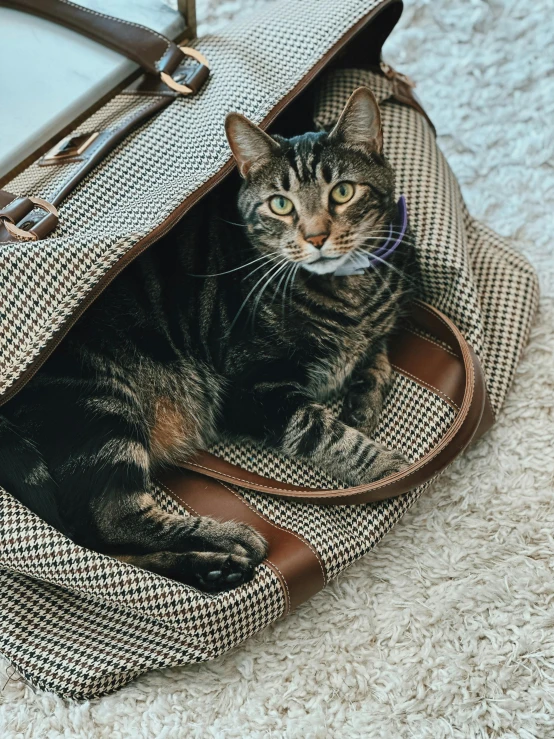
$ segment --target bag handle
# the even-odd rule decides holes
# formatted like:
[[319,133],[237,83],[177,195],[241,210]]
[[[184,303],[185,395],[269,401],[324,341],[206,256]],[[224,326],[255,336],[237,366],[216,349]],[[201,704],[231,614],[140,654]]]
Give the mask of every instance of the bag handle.
[[[437,309],[417,300],[410,315],[416,330],[409,329],[401,334],[390,352],[391,362],[397,370],[435,392],[458,409],[452,425],[430,451],[403,471],[374,482],[353,487],[337,489],[314,489],[275,481],[245,470],[207,452],[201,452],[191,461],[180,466],[206,476],[270,495],[323,505],[372,503],[401,495],[431,480],[447,467],[475,437],[485,432],[494,423],[494,417],[487,395],[484,376],[479,362],[472,348],[452,322]],[[429,334],[439,340],[434,341]]]
[[[201,88],[209,75],[208,62],[202,54],[193,48],[178,45],[158,32],[141,25],[85,8],[67,0],[0,0],[0,5],[37,15],[55,23],[63,25],[104,45],[111,48],[137,63],[147,73],[159,76],[166,85],[176,92],[185,95],[195,93]],[[176,78],[172,76],[186,57],[193,57],[199,64],[187,70],[184,79]]]

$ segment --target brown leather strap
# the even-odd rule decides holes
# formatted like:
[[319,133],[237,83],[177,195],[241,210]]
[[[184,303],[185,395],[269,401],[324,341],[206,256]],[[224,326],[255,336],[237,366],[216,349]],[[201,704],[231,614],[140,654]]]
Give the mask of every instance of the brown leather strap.
[[[390,353],[397,370],[427,388],[458,409],[454,422],[434,448],[404,471],[375,482],[350,488],[322,490],[293,485],[268,479],[240,468],[205,452],[181,466],[207,476],[272,495],[290,498],[300,501],[331,505],[375,502],[400,495],[434,478],[460,454],[476,435],[481,435],[495,421],[487,396],[483,372],[473,350],[452,322],[438,310],[418,301],[412,310],[412,318],[416,328],[401,334]],[[420,331],[429,332],[439,340],[430,338]]]
[[233,520],[249,524],[262,534],[270,546],[265,563],[272,568],[280,581],[287,604],[287,613],[309,598],[325,586],[326,578],[324,567],[314,548],[299,535],[272,522],[254,509],[238,494],[222,482],[185,470],[174,469],[166,472],[158,481],[168,494],[193,514],[213,516],[221,520]]
[[[20,238],[35,240],[43,238],[58,226],[58,214],[56,208],[40,198],[32,197],[18,197],[6,191],[0,191],[0,241],[16,241]],[[18,225],[21,220],[38,208],[42,214],[37,215],[22,228]]]
[[[105,158],[107,154],[117,146],[135,128],[169,105],[173,98],[170,96],[158,95],[149,104],[141,108],[136,114],[125,119],[121,125],[115,128],[100,131],[98,137],[93,141],[92,145],[79,156],[73,158],[59,160],[60,164],[82,161],[82,166],[77,169],[68,180],[63,183],[50,201],[57,206],[97,164]],[[42,166],[54,166],[48,160],[48,151],[38,163]]]
[[[151,102],[140,107],[139,112],[125,119],[118,127],[97,131],[89,131],[91,142],[81,153],[72,156],[52,155],[52,150],[44,155],[38,162],[39,166],[63,167],[70,164],[81,164],[77,167],[69,167],[70,174],[61,183],[57,191],[48,201],[53,205],[59,205],[77,186],[91,170],[135,128],[171,103],[175,96],[174,94],[154,95]],[[48,236],[58,226],[58,218],[50,214],[36,214],[35,206],[29,197],[17,197],[6,191],[0,191],[0,242],[19,241],[1,225],[4,219],[22,228],[39,240]],[[70,147],[72,135],[61,141]],[[128,92],[134,95],[140,93]]]
[[136,62],[148,73],[157,74],[164,72],[171,75],[184,59],[183,53],[177,45],[162,35],[141,25],[109,16],[99,12],[87,9],[67,0],[0,0],[0,5],[41,16],[53,22],[67,27],[98,42],[103,45],[113,49]]
[[10,233],[8,232],[4,226],[4,219],[2,218],[2,214],[13,201],[17,199],[17,196],[5,190],[0,190],[0,243],[14,240]]

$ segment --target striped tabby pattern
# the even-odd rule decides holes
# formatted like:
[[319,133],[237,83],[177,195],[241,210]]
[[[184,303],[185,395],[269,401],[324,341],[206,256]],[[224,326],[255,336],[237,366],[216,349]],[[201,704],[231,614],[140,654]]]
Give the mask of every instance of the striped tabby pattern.
[[[228,137],[243,178],[237,209],[235,180],[204,200],[156,246],[130,265],[97,300],[54,354],[0,415],[0,483],[34,512],[78,544],[212,593],[229,589],[250,580],[267,553],[267,544],[253,528],[236,522],[222,522],[206,517],[184,517],[163,511],[149,491],[159,468],[186,460],[224,434],[264,443],[294,459],[307,459],[354,486],[398,471],[409,463],[401,453],[372,439],[392,377],[386,343],[406,309],[416,272],[414,247],[408,235],[386,262],[360,274],[334,276],[353,255],[374,254],[395,219],[394,173],[384,156],[379,106],[367,87],[353,92],[332,132],[306,133],[291,138],[271,137],[238,113],[227,117]],[[324,404],[338,393],[345,395],[339,418]]]

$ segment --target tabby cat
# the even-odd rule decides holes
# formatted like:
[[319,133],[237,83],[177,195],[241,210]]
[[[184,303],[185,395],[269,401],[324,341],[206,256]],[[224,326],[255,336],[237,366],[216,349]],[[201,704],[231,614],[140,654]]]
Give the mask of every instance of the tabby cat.
[[[266,541],[250,526],[203,517],[183,517],[162,510],[150,493],[156,469],[187,458],[224,436],[254,439],[292,457],[307,460],[352,485],[374,480],[405,467],[406,459],[371,440],[391,377],[386,344],[407,305],[415,262],[409,238],[386,261],[360,274],[335,275],[354,255],[376,250],[397,218],[393,170],[383,155],[380,110],[371,91],[362,87],[354,92],[331,132],[308,133],[288,139],[267,134],[238,113],[227,116],[227,136],[243,181],[236,206],[236,184],[232,178],[200,202],[174,231],[128,266],[84,315],[40,371],[2,411],[0,418],[0,484],[44,519],[80,544],[210,592],[226,590],[248,580],[266,553]],[[338,391],[345,395],[341,418],[335,417],[325,404]]]

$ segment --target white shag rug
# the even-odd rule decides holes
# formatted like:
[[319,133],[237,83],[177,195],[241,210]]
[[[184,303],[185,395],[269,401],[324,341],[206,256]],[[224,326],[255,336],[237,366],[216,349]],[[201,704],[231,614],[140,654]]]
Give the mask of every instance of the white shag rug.
[[[552,0],[407,0],[403,19],[385,49],[387,59],[418,81],[418,92],[437,128],[441,145],[460,180],[471,212],[501,233],[515,238],[540,272],[543,292],[540,314],[514,386],[496,426],[443,476],[375,550],[295,613],[214,662],[188,668],[151,673],[113,695],[87,703],[73,703],[31,690],[0,660],[0,736],[4,739],[204,739],[208,737],[236,739],[358,739],[547,739],[554,736],[554,275],[554,105]],[[215,29],[233,16],[269,0],[198,0],[200,33]]]

